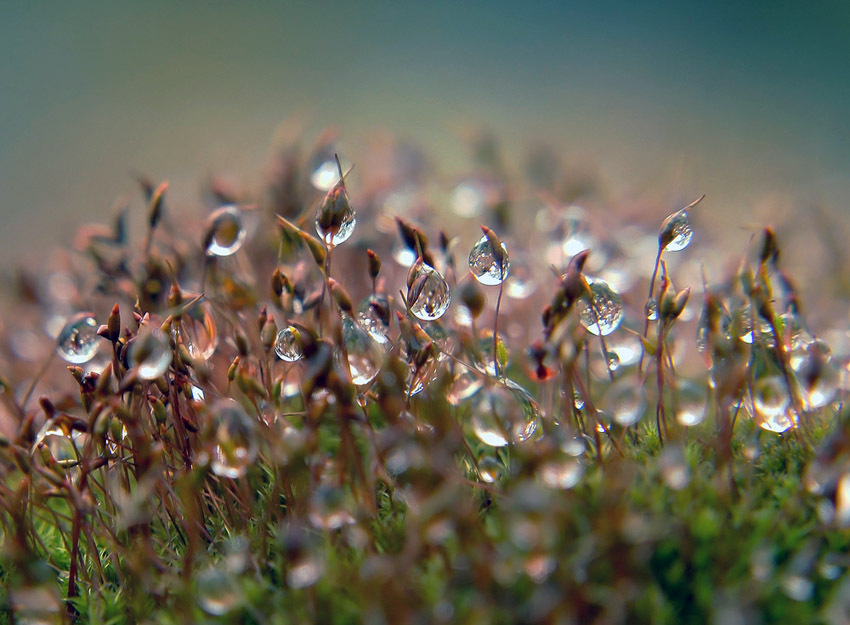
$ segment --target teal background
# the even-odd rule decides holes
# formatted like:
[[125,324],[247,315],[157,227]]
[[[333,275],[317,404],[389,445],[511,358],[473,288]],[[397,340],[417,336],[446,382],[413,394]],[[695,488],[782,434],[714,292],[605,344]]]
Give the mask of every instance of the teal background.
[[850,154],[850,4],[843,2],[485,2],[152,2],[2,2],[0,13],[0,254],[4,260],[39,255],[42,243],[68,242],[74,223],[109,217],[116,197],[135,195],[134,170],[171,181],[174,202],[196,203],[201,180],[210,172],[224,172],[247,184],[259,180],[276,126],[295,115],[313,132],[328,124],[339,125],[345,141],[354,145],[374,128],[386,128],[425,144],[445,171],[465,166],[461,129],[483,124],[502,137],[509,152],[522,150],[532,139],[545,138],[565,154],[597,164],[619,194],[669,190],[669,198],[706,192],[718,216],[733,214],[742,222],[768,195],[787,194],[802,206],[815,201],[846,216]]

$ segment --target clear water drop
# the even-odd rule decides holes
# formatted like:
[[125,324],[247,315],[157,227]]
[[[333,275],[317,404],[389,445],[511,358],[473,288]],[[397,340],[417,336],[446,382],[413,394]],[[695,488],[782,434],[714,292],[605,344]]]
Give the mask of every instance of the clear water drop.
[[342,244],[352,236],[356,225],[356,213],[350,203],[344,183],[341,179],[327,194],[321,206],[318,210],[315,221],[316,232],[324,243],[330,248]]
[[286,578],[288,586],[295,589],[306,588],[314,585],[321,577],[324,572],[324,567],[323,563],[319,557],[311,553],[305,553],[296,558],[291,564],[287,572]]
[[238,584],[232,575],[216,567],[210,567],[198,573],[196,580],[198,605],[205,612],[213,616],[220,616],[228,614],[238,607],[242,600],[242,596],[238,589]]
[[325,530],[336,530],[354,523],[355,519],[350,511],[351,503],[343,490],[339,488],[323,484],[315,490],[310,500],[310,508],[307,516],[314,527]]
[[677,388],[677,401],[675,413],[676,419],[681,425],[688,427],[696,426],[704,420],[706,415],[706,393],[705,388],[691,381],[682,381]]
[[501,258],[497,258],[490,240],[486,235],[479,239],[471,249],[468,260],[471,273],[482,285],[499,285],[508,277],[510,268],[510,261],[505,243],[501,242]]
[[160,329],[148,326],[142,328],[139,333],[132,341],[129,354],[131,362],[136,369],[139,377],[145,380],[153,380],[163,375],[171,363],[172,359],[172,354],[168,338]]
[[482,182],[474,179],[469,179],[461,182],[452,190],[450,198],[450,204],[454,213],[462,218],[470,218],[478,216],[482,212],[486,205],[486,190]]
[[601,280],[588,278],[589,287],[592,295],[593,305],[589,302],[587,297],[580,298],[576,303],[580,323],[591,333],[598,336],[607,336],[616,330],[622,322],[624,316],[622,300],[617,292],[607,283]]
[[464,367],[460,367],[455,373],[454,377],[446,395],[447,401],[454,406],[458,406],[478,392],[482,386],[483,382],[479,374]]
[[524,300],[531,296],[537,288],[537,281],[535,276],[535,272],[530,263],[523,256],[519,256],[511,260],[510,272],[505,282],[505,295],[514,300]]
[[228,397],[217,401],[211,408],[214,427],[214,453],[212,454],[211,469],[217,475],[230,478],[238,478],[244,476],[248,469],[255,461],[257,454],[257,424],[245,411],[240,404]]
[[78,313],[68,320],[57,337],[56,349],[59,356],[68,363],[75,364],[82,364],[93,358],[99,346],[99,338],[97,334],[98,325],[94,317],[88,313]]
[[474,433],[484,444],[495,447],[499,447],[528,440],[536,433],[540,414],[538,405],[528,391],[510,380],[506,380],[504,384],[496,384],[477,393],[472,411],[471,425]]
[[353,383],[358,386],[363,386],[372,382],[378,374],[383,363],[384,351],[380,345],[350,315],[342,314],[342,337],[346,352]]
[[612,415],[614,421],[623,426],[631,426],[638,422],[645,412],[646,406],[643,395],[643,389],[627,378],[623,378],[609,388],[605,395],[606,411]]
[[755,382],[753,388],[753,404],[757,415],[763,418],[772,418],[785,414],[790,402],[790,397],[783,378],[778,375],[768,375],[762,377]]
[[448,309],[451,302],[450,288],[443,276],[435,269],[429,265],[423,263],[416,272],[412,285],[408,292],[408,303],[411,313],[420,320],[431,321],[442,317]]
[[670,489],[675,490],[680,490],[686,487],[690,480],[690,471],[688,466],[683,448],[679,445],[670,445],[665,447],[659,457],[659,466],[663,480]]
[[480,481],[491,484],[496,482],[501,478],[503,471],[503,466],[501,462],[492,456],[486,456],[478,462],[478,470]]
[[386,347],[390,347],[389,337],[390,325],[390,305],[389,298],[384,294],[372,294],[364,300],[358,310],[357,316],[357,320],[376,342]]
[[299,341],[299,332],[294,326],[288,326],[279,331],[275,340],[274,349],[277,356],[282,360],[288,362],[294,362],[299,360],[303,357]]
[[585,407],[585,402],[583,396],[578,391],[574,391],[573,396],[573,402],[574,406],[577,410],[581,410]]
[[239,207],[232,205],[220,207],[208,216],[205,240],[206,253],[210,256],[224,257],[229,256],[237,252],[243,244],[247,234],[243,221],[242,211]]
[[36,453],[38,448],[43,445],[49,452],[56,464],[64,469],[75,467],[79,461],[78,449],[71,435],[54,420],[48,420],[37,434],[32,449],[32,453]]
[[209,302],[202,302],[183,312],[179,323],[175,324],[172,331],[175,343],[184,345],[192,358],[207,360],[215,353],[219,343],[219,335],[212,308]]
[[564,489],[570,489],[578,484],[584,472],[584,465],[577,458],[568,457],[566,458],[557,458],[543,463],[538,470],[538,477],[545,485],[551,488]]
[[649,298],[646,302],[644,308],[644,312],[646,319],[650,321],[654,321],[658,319],[657,301],[653,298]]
[[612,351],[608,351],[607,364],[608,370],[613,373],[619,369],[621,364],[620,359],[616,352]]
[[669,216],[662,224],[661,241],[668,240],[663,249],[671,252],[680,251],[689,246],[693,236],[693,230],[690,221],[688,212],[683,210]]

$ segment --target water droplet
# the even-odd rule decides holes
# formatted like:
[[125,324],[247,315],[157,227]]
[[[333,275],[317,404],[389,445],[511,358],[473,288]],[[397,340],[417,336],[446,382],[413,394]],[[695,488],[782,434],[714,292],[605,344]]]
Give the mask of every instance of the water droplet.
[[483,383],[480,375],[464,367],[460,367],[456,372],[451,385],[446,395],[446,399],[452,405],[456,407],[474,395],[482,387]]
[[288,295],[288,306],[294,314],[300,315],[320,304],[324,295],[325,282],[321,272],[315,262],[311,260],[300,260],[291,265],[281,267],[281,271],[288,276],[292,286],[292,293]]
[[218,401],[212,406],[211,410],[214,421],[214,439],[215,447],[211,463],[211,469],[217,475],[230,478],[238,478],[244,476],[248,469],[253,463],[257,454],[256,423],[235,400],[225,398]]
[[551,488],[566,489],[570,489],[579,483],[584,471],[584,466],[580,461],[574,458],[559,458],[543,463],[538,470],[538,475],[541,481],[547,486]]
[[511,442],[521,442],[530,439],[536,432],[539,419],[539,407],[527,390],[510,380],[506,380],[504,384],[496,384],[477,393],[472,411],[471,425],[474,433],[483,443],[495,447],[505,446]]
[[495,483],[501,478],[503,471],[503,466],[501,462],[492,456],[486,456],[478,462],[478,471],[481,481],[487,483]]
[[130,359],[137,370],[139,377],[145,380],[153,380],[163,375],[171,363],[172,354],[168,339],[159,328],[152,328],[148,326],[141,329],[138,334],[132,341],[130,348]]
[[578,391],[574,391],[573,395],[573,399],[574,405],[577,410],[580,410],[584,408],[585,404],[584,398]]
[[792,351],[789,359],[797,381],[806,410],[814,410],[825,407],[831,403],[837,392],[839,380],[839,374],[833,363],[829,346],[821,340],[815,340]]
[[294,326],[288,326],[279,331],[275,340],[274,346],[275,352],[280,359],[287,362],[294,362],[299,360],[303,356],[300,345],[298,331]]
[[616,354],[619,360],[619,368],[631,366],[637,364],[643,351],[643,348],[639,338],[631,334],[624,334],[612,340],[608,343],[608,349],[610,353]]
[[211,305],[207,302],[203,302],[182,313],[180,321],[173,326],[173,336],[175,343],[184,345],[192,358],[207,360],[215,353],[219,343],[219,336]]
[[485,190],[483,183],[474,179],[469,179],[461,182],[451,191],[450,204],[454,213],[462,218],[470,218],[478,216],[482,212],[486,205]]
[[593,306],[585,296],[576,302],[580,323],[591,333],[595,335],[607,336],[616,330],[623,320],[623,304],[619,295],[605,282],[601,280],[595,280],[588,278],[588,282],[593,299]]
[[78,449],[71,435],[54,420],[49,420],[41,429],[36,436],[32,449],[33,454],[37,453],[37,449],[42,445],[46,448],[57,465],[65,469],[75,467],[79,462],[79,458]]
[[814,585],[811,580],[800,574],[792,573],[786,576],[782,582],[782,588],[786,595],[793,600],[800,602],[805,602],[810,600],[814,589]]
[[540,210],[535,218],[535,224],[539,231],[545,234],[548,241],[546,248],[546,259],[550,264],[560,265],[567,259],[571,258],[583,250],[597,248],[596,239],[591,233],[586,211],[581,207],[573,205],[565,209],[554,211],[550,208]]
[[654,321],[658,319],[657,303],[654,298],[649,298],[645,304],[644,311],[646,319],[650,321]]
[[644,414],[646,406],[643,396],[643,389],[635,384],[633,380],[624,378],[609,388],[605,395],[606,411],[612,415],[615,422],[623,426],[631,426],[638,422]]
[[537,289],[537,283],[534,270],[528,261],[524,256],[518,256],[512,259],[510,267],[510,272],[504,283],[505,287],[504,293],[508,297],[515,300],[522,300],[527,298]]
[[682,425],[690,427],[698,425],[704,420],[706,413],[706,389],[695,383],[690,381],[682,381],[677,388],[676,420]]
[[310,501],[310,508],[308,517],[312,525],[318,529],[335,530],[354,523],[355,519],[349,510],[350,504],[343,489],[321,484],[315,491]]
[[205,241],[207,255],[222,257],[229,256],[237,252],[244,242],[247,232],[243,224],[242,211],[236,206],[231,205],[221,207],[208,216]]
[[478,240],[470,251],[468,261],[471,273],[483,285],[497,285],[502,283],[508,276],[510,268],[510,261],[505,243],[501,243],[502,259],[497,258],[490,241],[486,235]]
[[734,335],[741,341],[748,344],[752,344],[754,339],[752,312],[748,304],[737,309],[732,315],[731,330]]
[[607,366],[612,373],[617,371],[621,365],[619,357],[616,353],[612,351],[608,351]]
[[354,231],[356,224],[356,213],[350,203],[344,183],[341,179],[326,195],[321,206],[318,210],[315,221],[316,232],[328,248],[342,244],[350,238]]
[[97,334],[97,323],[94,317],[88,313],[78,313],[68,320],[57,337],[57,352],[62,359],[71,364],[82,364],[93,358],[99,346],[99,338]]
[[419,268],[412,283],[412,287],[408,291],[408,303],[411,313],[420,320],[431,321],[442,317],[448,309],[451,302],[450,290],[447,282],[437,270],[426,264],[422,264]]
[[380,345],[351,317],[343,312],[342,319],[342,335],[353,383],[358,386],[362,386],[371,383],[378,374],[383,363],[384,352]]
[[689,246],[693,236],[693,231],[687,211],[683,210],[675,213],[667,217],[662,224],[661,233],[659,238],[660,242],[668,241],[663,249],[671,252],[680,251]]
[[286,577],[289,587],[297,589],[310,587],[316,583],[321,577],[324,571],[324,565],[317,555],[309,553],[305,553],[296,558],[291,564],[287,573]]
[[785,414],[790,402],[790,397],[787,390],[784,379],[778,375],[768,375],[762,377],[756,381],[753,387],[753,402],[756,413],[760,416],[766,418],[770,418]]
[[360,324],[370,335],[373,339],[384,346],[389,347],[389,332],[390,328],[389,321],[390,302],[388,297],[383,294],[373,294],[366,298],[362,303],[358,311],[358,315],[357,319]]
[[227,614],[239,606],[242,600],[237,581],[233,576],[215,567],[210,567],[200,572],[196,577],[197,591],[197,601],[203,611],[214,616],[219,616]]
[[658,460],[661,473],[663,479],[669,488],[673,490],[680,490],[686,487],[690,480],[690,472],[686,460],[683,448],[678,445],[668,445],[661,453]]

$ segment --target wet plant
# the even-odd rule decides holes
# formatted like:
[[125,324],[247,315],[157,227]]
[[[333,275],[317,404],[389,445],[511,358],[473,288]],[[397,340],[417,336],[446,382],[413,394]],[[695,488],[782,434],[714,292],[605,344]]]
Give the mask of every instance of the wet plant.
[[[214,183],[209,210],[179,214],[164,184],[141,179],[147,226],[137,238],[119,215],[114,228],[84,227],[65,263],[23,268],[4,288],[0,378],[0,623],[376,622],[847,622],[849,604],[850,432],[845,401],[850,350],[846,326],[815,332],[773,227],[763,228],[734,270],[709,282],[704,267],[717,258],[688,214],[701,199],[667,216],[614,227],[605,223],[601,190],[559,191],[509,172],[494,141],[476,144],[474,170],[453,186],[447,211],[429,204],[426,171],[391,166],[407,147],[399,145],[390,162],[344,171],[335,135],[326,133],[303,159],[296,146],[282,146],[265,192],[239,196]],[[466,265],[455,264],[455,253],[468,250]],[[703,263],[701,284],[690,280]]]

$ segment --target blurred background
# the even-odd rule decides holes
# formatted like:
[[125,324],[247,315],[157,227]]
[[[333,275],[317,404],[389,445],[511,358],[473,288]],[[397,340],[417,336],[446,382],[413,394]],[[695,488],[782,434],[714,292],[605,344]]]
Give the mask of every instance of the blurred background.
[[[352,147],[380,128],[422,144],[442,172],[464,168],[468,157],[462,138],[466,129],[483,126],[499,137],[509,159],[540,139],[573,163],[590,164],[621,198],[653,192],[664,198],[690,199],[706,192],[705,212],[733,240],[746,242],[753,225],[794,216],[805,225],[810,209],[845,219],[850,179],[850,82],[845,78],[850,57],[850,5],[843,1],[671,3],[623,0],[611,2],[388,2],[119,2],[73,2],[1,3],[0,21],[0,253],[6,263],[38,256],[46,246],[70,242],[77,223],[111,218],[116,198],[139,196],[133,172],[170,180],[173,202],[197,203],[203,181],[215,172],[247,186],[261,179],[278,124],[294,117],[313,135],[326,125],[339,126],[343,142]],[[660,204],[657,220],[678,206]]]

